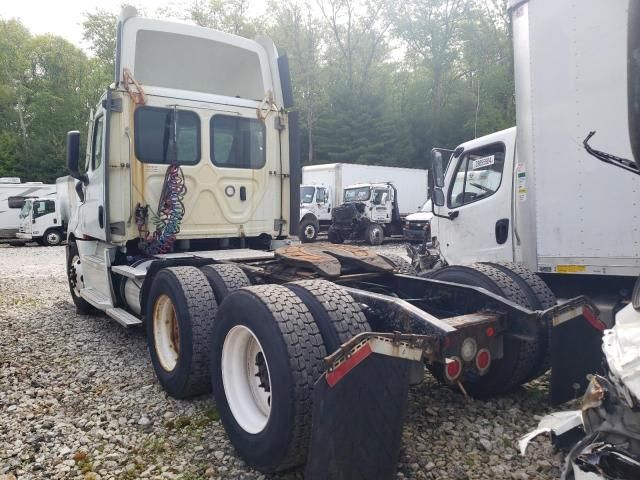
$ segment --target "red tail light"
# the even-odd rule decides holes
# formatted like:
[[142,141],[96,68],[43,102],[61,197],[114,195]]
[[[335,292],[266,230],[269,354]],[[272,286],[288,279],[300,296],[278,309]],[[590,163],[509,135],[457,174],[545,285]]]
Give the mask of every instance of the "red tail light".
[[491,361],[491,356],[490,352],[486,349],[480,349],[477,354],[475,361],[476,367],[481,374],[487,371],[490,365]]
[[462,371],[462,363],[458,357],[453,357],[446,360],[445,369],[445,374],[448,380],[453,382],[459,377]]

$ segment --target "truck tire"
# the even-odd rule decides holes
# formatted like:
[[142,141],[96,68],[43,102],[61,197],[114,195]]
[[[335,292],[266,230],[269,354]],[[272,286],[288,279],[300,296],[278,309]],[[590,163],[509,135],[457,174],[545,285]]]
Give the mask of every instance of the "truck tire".
[[317,237],[319,227],[315,221],[311,219],[304,219],[300,222],[298,235],[301,242],[304,243],[311,243],[315,241]]
[[[538,358],[539,346],[537,340],[525,340],[506,335],[503,342],[503,358],[493,362],[485,375],[463,382],[466,390],[469,394],[477,398],[486,398],[506,393],[514,389],[524,383],[535,365]],[[480,287],[525,307],[531,308],[527,296],[519,284],[510,277],[495,267],[484,264],[474,264],[467,266],[450,266],[437,270],[430,277],[431,279],[451,282]],[[445,384],[442,364],[436,364],[429,367],[436,378]]]
[[[555,306],[557,302],[555,295],[541,278],[523,265],[512,262],[485,262],[502,271],[518,282],[527,295],[531,308],[538,310],[544,310]],[[539,355],[534,368],[526,381],[532,380],[544,374],[550,367],[550,359],[549,350],[552,327],[551,323],[546,329],[540,329],[539,338]]]
[[148,345],[153,366],[157,377],[164,390],[174,398],[183,399],[209,392],[211,387],[210,366],[210,354],[211,334],[217,307],[212,290],[205,275],[198,268],[186,266],[163,268],[153,278],[145,310],[145,318]]
[[347,292],[335,284],[325,280],[304,280],[285,284],[285,287],[292,291],[301,299],[312,315],[322,337],[327,353],[330,354],[338,350],[341,345],[360,333],[372,331],[360,307]]
[[306,306],[291,290],[279,285],[261,285],[244,288],[231,292],[221,304],[213,329],[212,352],[212,381],[213,393],[220,417],[231,442],[240,455],[249,465],[263,472],[272,472],[289,469],[305,462],[311,430],[312,394],[315,382],[324,371],[323,359],[326,353],[318,327]]
[[57,246],[61,244],[63,240],[63,236],[61,232],[57,229],[48,229],[44,234],[42,238],[43,244],[47,246]]
[[340,244],[344,243],[344,239],[342,235],[339,230],[331,228],[328,231],[328,239],[331,243],[336,244]]
[[386,253],[382,254],[377,254],[391,261],[399,272],[400,273],[411,275],[418,275],[418,273],[414,266],[408,261],[402,257],[398,255],[394,254],[388,254]]
[[70,241],[66,247],[66,257],[67,275],[70,292],[73,302],[76,307],[76,313],[83,315],[88,315],[96,312],[95,308],[80,296],[80,289],[84,281],[81,263],[76,243],[74,241]]
[[366,234],[366,239],[369,244],[375,246],[381,245],[384,240],[384,236],[385,236],[383,227],[378,224],[372,223],[367,227]]
[[205,275],[213,291],[214,297],[218,304],[221,304],[225,297],[232,291],[243,287],[250,286],[251,282],[243,270],[239,266],[232,264],[214,264],[201,267],[200,269]]

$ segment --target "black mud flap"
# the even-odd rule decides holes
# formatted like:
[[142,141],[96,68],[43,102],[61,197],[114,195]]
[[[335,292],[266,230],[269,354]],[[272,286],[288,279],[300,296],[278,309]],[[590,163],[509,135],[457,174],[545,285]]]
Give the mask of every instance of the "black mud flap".
[[597,317],[597,309],[593,307],[576,306],[581,313],[572,317],[570,312],[558,315],[553,321],[553,329],[551,335],[551,365],[550,402],[555,405],[574,399],[583,395],[589,382],[587,375],[591,374],[602,373],[603,358],[602,345],[602,338],[604,326]]
[[365,348],[348,359],[342,369],[323,374],[316,384],[313,396],[312,435],[305,475],[305,480],[385,480],[394,478],[400,452],[402,430],[407,409],[411,366],[415,361],[374,353],[369,348]]

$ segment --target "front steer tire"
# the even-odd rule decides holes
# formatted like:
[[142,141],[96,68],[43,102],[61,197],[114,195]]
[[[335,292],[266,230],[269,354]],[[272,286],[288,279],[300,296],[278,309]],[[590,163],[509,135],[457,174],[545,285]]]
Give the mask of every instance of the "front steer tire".
[[[180,266],[161,269],[152,280],[145,312],[145,319],[148,345],[153,366],[157,377],[164,390],[171,396],[178,399],[183,399],[206,393],[211,390],[210,361],[210,348],[213,323],[216,314],[217,306],[212,290],[205,275],[198,268],[186,266]],[[173,336],[168,340],[175,348],[162,348],[164,336],[162,326],[163,319],[168,319],[177,326],[177,339]],[[169,364],[167,351],[177,352],[174,365]],[[174,314],[169,313],[172,306]]]
[[[282,286],[274,285],[262,285],[240,289],[230,293],[221,304],[213,330],[212,353],[212,384],[214,396],[221,420],[232,443],[242,458],[251,466],[263,472],[273,472],[289,469],[305,462],[311,433],[312,394],[315,382],[324,371],[323,360],[326,352],[320,333],[309,310],[293,292]],[[258,358],[242,358],[242,349],[232,340],[238,338],[237,332],[243,332],[246,338],[250,333],[259,345],[268,373],[269,414],[256,414],[255,386],[249,384],[260,372]],[[233,369],[232,355],[239,350],[241,357]],[[247,387],[238,388],[237,378],[246,378]],[[256,371],[243,374],[242,369],[255,367]],[[224,348],[227,342],[234,347]],[[261,378],[261,388],[266,389]],[[256,427],[255,418],[260,420]]]
[[318,233],[319,227],[315,221],[311,219],[304,219],[300,222],[298,236],[302,243],[311,243],[315,241],[317,237]]
[[366,239],[370,245],[374,246],[378,246],[382,244],[384,240],[385,235],[383,227],[380,225],[375,223],[371,223],[367,228],[366,233]]
[[303,302],[310,311],[321,334],[327,353],[330,354],[338,350],[341,345],[361,333],[370,332],[371,328],[360,307],[346,291],[333,283],[325,280],[304,280],[286,284],[285,287],[294,292]]
[[[503,358],[492,362],[488,372],[484,375],[468,381],[462,380],[465,390],[475,398],[487,398],[503,394],[513,390],[527,381],[528,377],[535,367],[539,356],[539,344],[537,339],[531,340],[520,339],[506,334],[503,340]],[[492,266],[484,264],[473,264],[468,266],[449,266],[436,271],[429,277],[432,279],[480,287],[527,308],[531,308],[526,294],[519,284],[503,272]],[[442,364],[429,365],[431,373],[440,381],[445,383]]]
[[90,304],[79,295],[79,291],[84,281],[81,272],[76,269],[76,265],[80,265],[80,259],[76,242],[71,240],[66,247],[66,258],[67,276],[70,293],[74,304],[76,308],[76,312],[81,315],[88,315],[96,313],[97,309]]

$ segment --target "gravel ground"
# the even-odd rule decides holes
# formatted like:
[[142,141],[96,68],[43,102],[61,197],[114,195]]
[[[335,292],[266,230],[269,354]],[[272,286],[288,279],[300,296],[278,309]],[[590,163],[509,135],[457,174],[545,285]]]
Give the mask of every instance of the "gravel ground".
[[[67,291],[64,263],[64,247],[11,247],[3,244],[0,251],[0,480],[27,479],[116,479],[157,478],[180,479],[218,478],[231,479],[302,479],[300,471],[269,478],[248,468],[234,453],[218,417],[213,401],[207,396],[189,401],[177,401],[166,396],[155,380],[142,329],[126,331],[105,316],[78,316]],[[538,381],[505,398],[489,402],[469,401],[439,385],[428,374],[422,384],[412,389],[397,479],[557,479],[561,460],[545,440],[532,444],[528,458],[520,457],[515,448],[518,437],[533,428],[541,416],[551,410],[545,403],[547,381]],[[404,246],[395,244],[384,249],[403,254]]]

